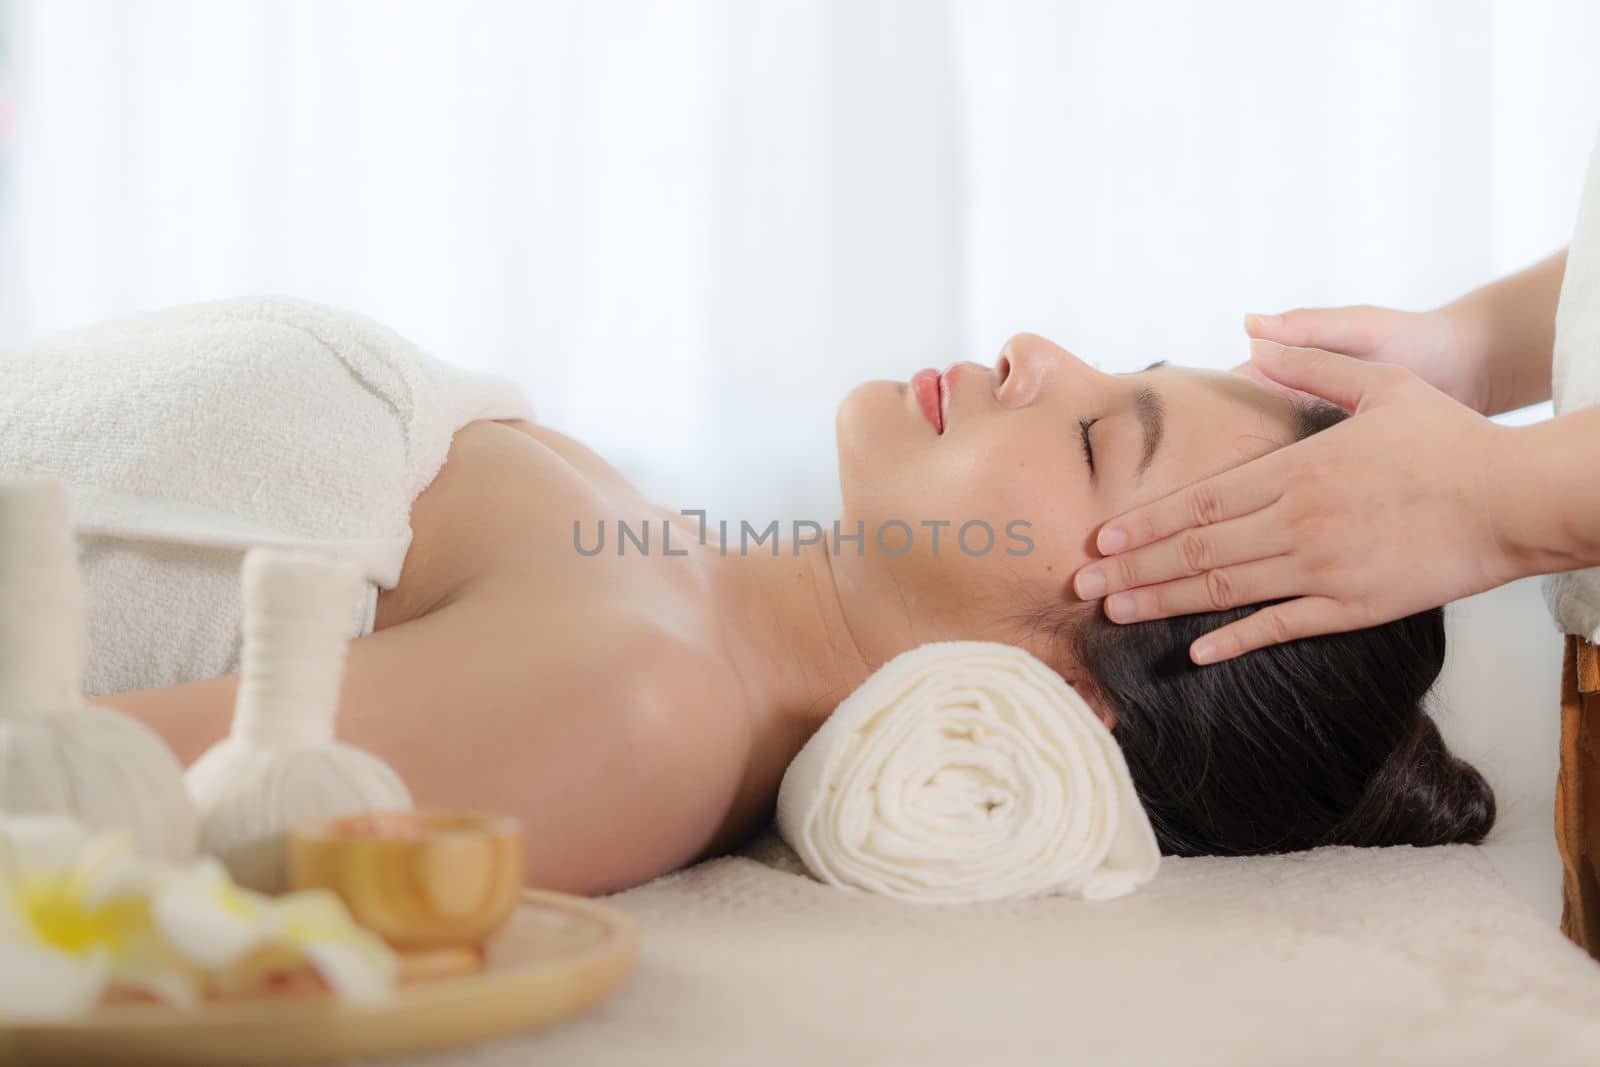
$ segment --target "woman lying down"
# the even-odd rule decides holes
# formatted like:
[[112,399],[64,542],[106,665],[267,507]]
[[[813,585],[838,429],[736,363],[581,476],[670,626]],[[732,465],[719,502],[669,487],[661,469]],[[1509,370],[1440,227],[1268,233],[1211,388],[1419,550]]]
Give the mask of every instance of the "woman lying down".
[[[328,502],[359,501],[365,486],[340,482],[391,455],[423,472],[395,512],[411,536],[397,580],[381,590],[349,650],[339,732],[394,766],[419,804],[510,811],[525,821],[530,883],[582,893],[611,892],[738,846],[769,822],[784,769],[839,703],[888,659],[927,642],[976,639],[1017,645],[1049,664],[1081,693],[1118,741],[1163,853],[1244,855],[1328,846],[1479,842],[1494,823],[1494,798],[1482,776],[1448,751],[1422,705],[1446,652],[1438,609],[1363,631],[1301,640],[1200,668],[1185,653],[1196,636],[1254,608],[1120,626],[1072,595],[1069,577],[1089,558],[1097,525],[1128,508],[1338,422],[1341,411],[1296,405],[1241,376],[1162,364],[1130,375],[1100,373],[1048,339],[1016,335],[990,366],[966,361],[908,382],[870,381],[849,392],[836,415],[844,515],[774,546],[708,517],[652,502],[584,444],[521,416],[521,402],[461,404],[448,395],[463,382],[514,397],[511,386],[445,368],[371,320],[300,301],[224,301],[115,321],[0,356],[6,377],[34,376],[35,432],[0,458],[0,474],[54,472],[90,502],[98,489],[179,497],[210,485],[200,506],[231,509],[297,537],[383,538],[397,531],[327,521]],[[190,557],[149,530],[128,541],[84,547],[91,621],[91,693],[158,729],[186,764],[226,735],[236,689],[238,614],[198,618],[180,597],[121,587],[161,568],[163,587],[183,582]],[[89,432],[38,429],[38,374],[94,363],[106,381],[138,362],[140,383],[122,416]],[[340,404],[376,404],[399,431],[355,441]],[[205,628],[228,630],[227,654],[206,654]],[[52,427],[71,424],[70,400],[56,399]],[[427,457],[432,424],[439,456]]]

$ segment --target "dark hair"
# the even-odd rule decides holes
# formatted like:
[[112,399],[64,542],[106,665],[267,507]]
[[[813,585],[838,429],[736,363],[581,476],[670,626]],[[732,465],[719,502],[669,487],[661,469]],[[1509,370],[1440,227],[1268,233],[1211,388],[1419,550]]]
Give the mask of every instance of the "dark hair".
[[[1330,845],[1426,845],[1482,841],[1496,819],[1493,792],[1479,772],[1449,752],[1423,701],[1441,669],[1446,645],[1442,610],[1437,608],[1368,629],[1292,641],[1201,668],[1190,661],[1187,648],[1199,636],[1265,605],[1130,624],[1111,623],[1093,602],[1054,609],[1039,619],[1071,648],[1090,688],[1115,715],[1113,729],[1163,852],[1180,855],[1273,853]],[[1301,436],[1309,436],[1345,418],[1340,408],[1320,404],[1300,409]]]

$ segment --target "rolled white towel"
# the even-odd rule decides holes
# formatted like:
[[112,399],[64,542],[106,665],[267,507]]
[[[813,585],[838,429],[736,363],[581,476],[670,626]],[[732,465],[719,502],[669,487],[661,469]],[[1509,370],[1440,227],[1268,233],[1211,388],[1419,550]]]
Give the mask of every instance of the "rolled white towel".
[[962,903],[1066,894],[1097,901],[1127,894],[1154,876],[1159,862],[1158,845],[1117,743],[1086,701],[1054,671],[1022,649],[990,642],[940,642],[913,649],[884,664],[839,706],[791,762],[779,787],[777,829],[816,878],[834,885],[919,902]]

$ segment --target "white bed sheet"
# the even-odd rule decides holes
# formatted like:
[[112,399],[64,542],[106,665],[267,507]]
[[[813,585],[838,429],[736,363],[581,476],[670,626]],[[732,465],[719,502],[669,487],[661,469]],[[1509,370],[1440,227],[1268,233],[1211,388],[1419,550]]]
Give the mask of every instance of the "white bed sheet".
[[1093,904],[1063,898],[948,908],[904,904],[826,887],[803,874],[792,851],[769,831],[738,855],[712,860],[607,898],[641,920],[641,966],[622,989],[593,1013],[547,1032],[411,1061],[431,1067],[654,1064],[665,1065],[915,1064],[919,1067],[969,1067],[976,1064],[1589,1064],[1600,1063],[1600,967],[1571,945],[1502,882],[1480,850],[1469,847],[1326,850],[1272,858],[1167,860],[1154,883],[1125,899]]

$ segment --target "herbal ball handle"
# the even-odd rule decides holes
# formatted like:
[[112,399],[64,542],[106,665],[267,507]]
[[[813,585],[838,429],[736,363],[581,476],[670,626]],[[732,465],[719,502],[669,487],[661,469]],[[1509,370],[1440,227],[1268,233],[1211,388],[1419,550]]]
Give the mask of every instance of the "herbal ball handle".
[[257,547],[247,552],[243,566],[244,630],[239,690],[232,733],[257,745],[299,747],[331,744],[355,605],[365,576],[354,563],[304,551]]
[[88,644],[83,583],[78,567],[70,491],[61,482],[46,478],[29,478],[0,483],[0,715],[43,715],[81,707]]

